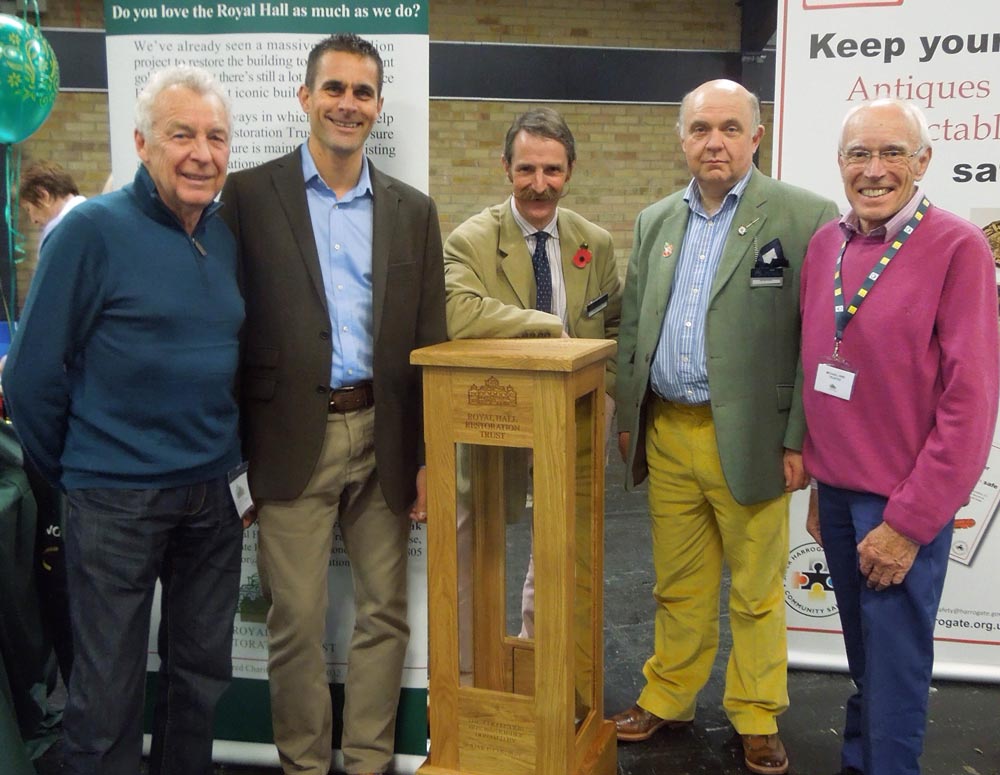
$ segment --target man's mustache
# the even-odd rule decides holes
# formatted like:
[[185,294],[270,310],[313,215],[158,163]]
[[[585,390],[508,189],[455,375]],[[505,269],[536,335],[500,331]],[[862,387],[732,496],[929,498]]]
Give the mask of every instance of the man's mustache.
[[534,201],[541,202],[551,202],[559,200],[568,194],[568,187],[559,192],[552,187],[548,187],[542,192],[536,192],[532,188],[528,187],[513,193],[516,200],[524,202]]

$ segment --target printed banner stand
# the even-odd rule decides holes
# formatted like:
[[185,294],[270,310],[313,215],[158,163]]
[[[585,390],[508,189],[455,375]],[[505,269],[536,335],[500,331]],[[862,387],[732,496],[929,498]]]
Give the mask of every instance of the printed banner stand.
[[[336,32],[355,32],[376,45],[384,62],[384,109],[368,140],[365,151],[380,169],[426,192],[428,188],[429,52],[427,3],[302,0],[222,3],[183,0],[105,0],[111,152],[114,184],[119,187],[133,178],[138,161],[133,142],[135,98],[152,72],[174,64],[191,64],[210,70],[226,88],[232,101],[234,123],[229,171],[248,168],[293,150],[307,139],[310,125],[295,96],[304,78],[308,51],[322,38]],[[215,756],[219,761],[278,766],[272,735],[266,669],[267,650],[265,613],[256,567],[256,527],[245,532],[240,603],[234,627],[234,680],[217,710]],[[406,657],[397,726],[394,772],[413,772],[427,754],[427,711],[426,541],[423,526],[414,525],[410,537],[408,574],[410,642]],[[349,565],[338,534],[330,563],[326,655],[336,719],[342,706],[346,656],[354,618]],[[155,682],[157,614],[153,613],[147,683]],[[333,747],[339,747],[340,728],[334,728]],[[335,766],[342,767],[340,752],[335,751]],[[147,729],[152,709],[147,706]]]

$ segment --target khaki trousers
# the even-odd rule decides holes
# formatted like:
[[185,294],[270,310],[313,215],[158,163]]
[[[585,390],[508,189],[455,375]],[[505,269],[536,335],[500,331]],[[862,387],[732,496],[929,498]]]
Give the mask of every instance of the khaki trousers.
[[648,682],[637,700],[641,707],[662,718],[689,720],[694,718],[697,694],[707,681],[717,652],[719,636],[719,599],[723,560],[729,565],[732,580],[729,607],[733,644],[727,668],[723,708],[739,734],[770,734],[777,731],[776,717],[788,706],[786,677],[787,659],[783,581],[788,552],[788,495],[750,505],[737,504],[727,486],[718,453],[713,420],[709,406],[682,406],[655,399],[649,411],[646,447],[649,470],[649,506],[651,519],[656,601],[654,654],[642,669]]
[[284,772],[328,775],[332,756],[332,708],[324,648],[328,599],[327,579],[335,524],[339,525],[352,571],[356,616],[348,660],[341,746],[347,773],[384,772],[389,768],[394,748],[394,729],[404,659],[409,633],[406,615],[407,515],[393,515],[380,491],[374,456],[374,408],[349,413],[329,415],[324,446],[315,471],[301,496],[293,501],[266,501],[259,504],[258,561],[263,592],[271,604],[267,620],[269,636],[269,676],[274,734]]

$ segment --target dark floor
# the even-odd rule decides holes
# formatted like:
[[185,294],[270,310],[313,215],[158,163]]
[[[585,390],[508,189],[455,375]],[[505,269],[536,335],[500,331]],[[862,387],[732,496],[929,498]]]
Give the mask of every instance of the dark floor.
[[[632,704],[642,684],[641,667],[652,646],[652,575],[644,492],[625,493],[621,487],[623,465],[613,461],[608,470],[605,557],[605,711],[608,716]],[[932,690],[922,775],[1000,775],[1000,686],[937,681]],[[723,612],[723,645],[709,684],[703,691],[695,725],[689,730],[661,734],[644,743],[623,744],[618,747],[618,775],[745,775],[740,746],[721,709],[722,681],[729,641],[727,618]],[[790,710],[780,719],[781,734],[788,750],[792,775],[833,775],[839,768],[839,731],[842,721],[843,703],[853,687],[845,675],[792,670],[789,675]],[[275,775],[276,769],[219,765],[215,773],[234,775]],[[58,746],[38,763],[39,775],[59,773]]]

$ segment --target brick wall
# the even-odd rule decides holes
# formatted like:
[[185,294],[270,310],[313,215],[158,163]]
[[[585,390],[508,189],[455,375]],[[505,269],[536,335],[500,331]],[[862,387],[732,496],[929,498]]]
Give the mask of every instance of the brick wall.
[[42,17],[42,27],[81,28],[91,28],[102,29],[104,25],[103,0],[48,0],[48,10]]
[[544,0],[476,0],[430,0],[430,38],[436,40],[657,48],[718,49],[739,49],[740,15],[735,0]]
[[[435,40],[622,47],[738,50],[741,15],[734,0],[545,0],[479,0],[474,4],[462,0],[430,1],[430,39]],[[562,112],[576,138],[578,159],[565,205],[610,230],[614,237],[618,260],[623,272],[631,246],[634,218],[640,209],[683,185],[688,179],[676,132],[677,106],[562,104],[552,106]],[[469,216],[510,193],[499,160],[504,134],[514,116],[532,105],[525,103],[433,100],[430,112],[430,190],[438,205],[444,235]]]
[[[736,0],[548,0],[542,4],[532,0],[430,0],[430,39],[441,40],[661,48],[738,49],[740,21]],[[675,129],[677,106],[595,105],[571,103],[556,106],[565,116],[577,139],[578,159],[566,205],[607,228],[614,236],[618,259],[623,271],[631,247],[634,218],[641,208],[687,183],[687,174]],[[509,191],[499,160],[503,136],[513,116],[531,105],[509,102],[432,100],[430,107],[430,192],[438,203],[444,235],[475,212],[502,199]],[[25,158],[54,158],[70,170],[87,196],[99,191],[109,171],[106,94],[61,93],[50,118],[38,133],[23,144]],[[102,0],[60,0],[49,4],[43,27],[103,27]],[[34,228],[22,218],[23,230],[29,235],[28,257],[18,273],[22,300],[34,263]],[[766,134],[759,164],[765,172],[770,170],[770,136]],[[770,128],[771,106],[765,106],[765,122]]]

